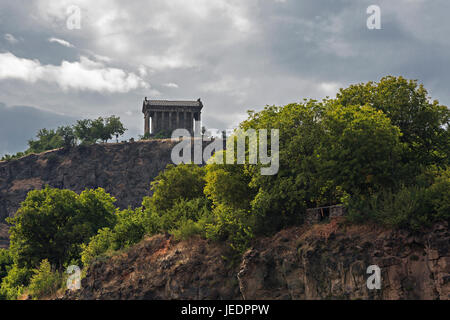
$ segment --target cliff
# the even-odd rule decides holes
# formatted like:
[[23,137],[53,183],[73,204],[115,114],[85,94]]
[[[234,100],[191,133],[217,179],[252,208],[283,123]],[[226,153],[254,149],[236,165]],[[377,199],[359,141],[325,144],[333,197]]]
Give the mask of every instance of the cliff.
[[52,187],[69,189],[79,193],[86,188],[93,188],[102,187],[117,199],[116,205],[122,208],[139,206],[143,197],[150,194],[150,183],[167,164],[171,163],[171,150],[175,142],[168,140],[153,140],[129,143],[105,144],[99,144],[75,147],[69,150],[59,149],[39,154],[32,154],[16,160],[0,162],[0,223],[8,216],[12,216],[19,207],[20,202],[24,200],[28,191],[41,188],[48,184]]
[[[446,299],[450,299],[450,255],[448,249],[450,236],[447,223],[436,224],[431,229],[417,232],[387,230],[370,226],[345,227],[334,222],[307,227],[297,227],[282,231],[271,237],[256,240],[250,250],[244,254],[239,264],[234,265],[224,258],[227,249],[221,245],[198,239],[182,242],[174,241],[169,235],[158,235],[144,240],[137,245],[108,259],[101,259],[91,266],[82,282],[82,289],[71,293],[67,292],[62,299]],[[381,290],[369,290],[366,285],[367,277],[366,270],[369,265],[378,265],[381,269]]]
[[170,139],[164,140],[151,140],[128,143],[106,144],[99,144],[75,147],[69,150],[63,149],[52,150],[41,154],[32,154],[16,160],[0,162],[0,248],[8,245],[7,227],[3,223],[5,218],[14,214],[30,190],[43,188],[46,184],[52,187],[69,189],[79,193],[86,188],[93,188],[102,187],[117,199],[116,205],[122,208],[139,206],[144,196],[150,195],[150,183],[171,161],[171,150],[174,144]]

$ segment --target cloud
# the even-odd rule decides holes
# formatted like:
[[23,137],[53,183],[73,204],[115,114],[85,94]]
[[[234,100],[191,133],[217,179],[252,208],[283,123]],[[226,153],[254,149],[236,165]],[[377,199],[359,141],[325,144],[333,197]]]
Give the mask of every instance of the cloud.
[[43,81],[56,84],[64,90],[74,90],[104,92],[127,92],[134,89],[141,88],[149,88],[149,84],[133,73],[128,73],[121,69],[105,67],[102,63],[92,61],[86,57],[82,56],[79,61],[72,62],[64,61],[59,66],[51,65],[43,65],[37,60],[33,60],[16,57],[13,53],[0,53],[0,79],[17,79],[29,82]]
[[57,43],[63,46],[70,48],[74,48],[74,45],[73,45],[69,42],[65,40],[52,37],[47,40],[52,43]]
[[[449,0],[379,0],[377,4],[381,7],[382,30],[368,30],[366,25],[368,1],[328,0],[315,1],[249,0],[155,0],[142,2],[113,0],[38,0],[25,4],[25,0],[4,2],[0,29],[13,34],[20,44],[13,47],[5,40],[0,42],[0,53],[11,52],[16,56],[2,56],[0,101],[12,105],[33,105],[47,110],[66,113],[79,117],[118,114],[123,116],[127,127],[141,133],[143,129],[141,110],[143,97],[163,99],[202,99],[205,105],[203,120],[208,127],[226,128],[245,118],[247,109],[260,110],[267,104],[282,105],[308,98],[323,99],[326,95],[334,96],[338,88],[354,83],[377,80],[386,75],[400,75],[421,81],[432,96],[445,104],[450,104],[450,95],[447,84],[450,76],[445,66],[450,65],[450,38],[443,32],[450,28],[450,21],[446,16],[450,8]],[[79,6],[81,14],[81,30],[67,30],[68,9],[70,5]],[[77,45],[69,50],[62,45],[48,45],[50,36]],[[159,85],[150,88],[149,83]],[[132,115],[125,114],[131,109]]]
[[19,40],[15,38],[12,34],[7,33],[7,34],[4,35],[4,39],[8,41],[9,43],[14,44],[19,42]]
[[319,84],[319,88],[320,92],[327,96],[332,97],[334,97],[337,93],[339,90],[339,89],[343,87],[341,84],[334,82],[324,82]]
[[179,88],[179,85],[175,83],[169,82],[170,83],[165,83],[164,86],[170,88]]

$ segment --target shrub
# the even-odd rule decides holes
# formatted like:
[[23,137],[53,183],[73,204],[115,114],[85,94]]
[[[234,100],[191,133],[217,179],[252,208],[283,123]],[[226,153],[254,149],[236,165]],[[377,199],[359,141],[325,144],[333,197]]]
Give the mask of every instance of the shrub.
[[81,260],[84,266],[88,265],[99,256],[105,255],[109,252],[126,248],[140,241],[145,234],[146,226],[146,220],[141,208],[134,210],[128,209],[118,212],[117,217],[117,223],[111,228],[104,228],[98,231],[98,233],[90,239],[89,244],[82,244]]
[[5,249],[0,249],[0,280],[6,276],[9,269],[13,263],[13,260],[9,250]]
[[3,278],[1,283],[0,290],[0,298],[10,300],[14,300],[22,294],[24,293],[26,286],[28,286],[30,279],[32,275],[32,271],[27,268],[21,268],[15,263],[9,270],[7,276]]
[[199,221],[194,221],[190,219],[180,222],[178,227],[174,229],[171,229],[170,232],[174,237],[175,239],[180,240],[186,240],[192,237],[196,236],[205,237],[205,222],[201,220]]
[[432,207],[434,211],[434,219],[438,220],[443,219],[450,219],[450,167],[448,167],[444,171],[438,172],[434,182],[428,190],[428,197]]
[[99,230],[97,235],[93,236],[88,244],[82,244],[81,246],[82,250],[81,255],[81,261],[85,267],[91,264],[94,259],[106,253],[112,246],[114,240],[114,236],[113,231],[109,228],[104,228]]
[[171,208],[178,200],[189,200],[201,197],[203,197],[203,190],[205,183],[205,172],[203,168],[196,165],[186,164],[181,164],[176,166],[169,164],[164,171],[157,176],[151,184],[151,190],[154,192],[151,198],[148,197],[144,199],[143,204],[145,208],[160,214]]
[[214,216],[214,222],[206,224],[206,238],[216,241],[224,241],[228,243],[236,254],[242,254],[249,246],[251,240],[254,236],[253,231],[254,221],[254,217],[246,210],[229,208],[228,206],[220,205],[213,210]]
[[38,299],[42,297],[51,295],[56,293],[56,292],[62,285],[62,276],[57,272],[52,271],[51,265],[47,259],[45,259],[40,264],[39,268],[33,270],[33,275],[31,278],[30,283],[28,288],[29,292],[33,299]]

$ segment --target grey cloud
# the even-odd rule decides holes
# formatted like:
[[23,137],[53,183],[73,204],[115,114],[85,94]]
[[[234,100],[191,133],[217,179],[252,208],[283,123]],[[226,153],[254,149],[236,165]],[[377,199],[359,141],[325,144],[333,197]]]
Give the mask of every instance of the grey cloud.
[[[335,88],[357,82],[376,80],[389,74],[418,79],[429,89],[433,97],[445,104],[450,104],[450,94],[447,87],[450,77],[448,70],[450,42],[447,32],[450,28],[450,21],[446,17],[450,4],[447,0],[380,0],[382,23],[382,30],[367,30],[366,25],[366,9],[373,1],[328,0],[314,1],[275,0],[217,1],[198,0],[194,2],[157,0],[145,2],[62,0],[58,2],[43,0],[32,3],[22,0],[12,2],[0,0],[4,17],[0,22],[1,34],[10,33],[23,40],[13,46],[5,40],[0,41],[0,52],[11,52],[19,57],[38,60],[43,64],[59,65],[63,60],[78,61],[82,54],[96,60],[95,55],[106,56],[105,66],[141,75],[151,86],[124,93],[64,92],[44,83],[29,84],[10,80],[1,81],[0,100],[10,105],[30,105],[79,118],[102,116],[113,114],[121,116],[133,136],[142,132],[143,122],[140,107],[144,96],[162,99],[196,99],[200,96],[205,104],[203,121],[206,126],[214,128],[226,128],[237,124],[245,115],[247,109],[260,109],[267,104],[280,105],[310,97],[319,99],[327,95],[332,95]],[[79,5],[82,10],[82,30],[65,29],[64,15],[54,7],[65,2]],[[70,48],[47,42],[52,37],[67,41],[76,47]],[[174,82],[179,88],[166,85]]]

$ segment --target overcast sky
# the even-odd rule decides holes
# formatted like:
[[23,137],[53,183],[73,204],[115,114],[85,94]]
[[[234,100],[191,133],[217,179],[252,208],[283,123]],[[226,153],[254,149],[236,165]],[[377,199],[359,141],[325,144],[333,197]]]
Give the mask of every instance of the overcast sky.
[[[238,125],[249,109],[258,110],[267,105],[282,105],[308,98],[322,98],[335,95],[339,88],[355,83],[377,80],[386,75],[400,75],[423,82],[432,97],[449,106],[450,101],[448,86],[450,78],[450,1],[446,0],[205,0],[158,0],[136,1],[106,0],[14,0],[0,0],[0,154],[21,151],[38,128],[70,123],[76,119],[118,115],[129,129],[128,137],[143,133],[142,99],[146,96],[151,99],[184,99],[195,100],[200,97],[204,103],[203,122],[207,127],[223,129]],[[381,30],[368,30],[367,25],[367,7],[374,4],[381,8]],[[76,7],[80,9],[80,26],[78,30]]]

